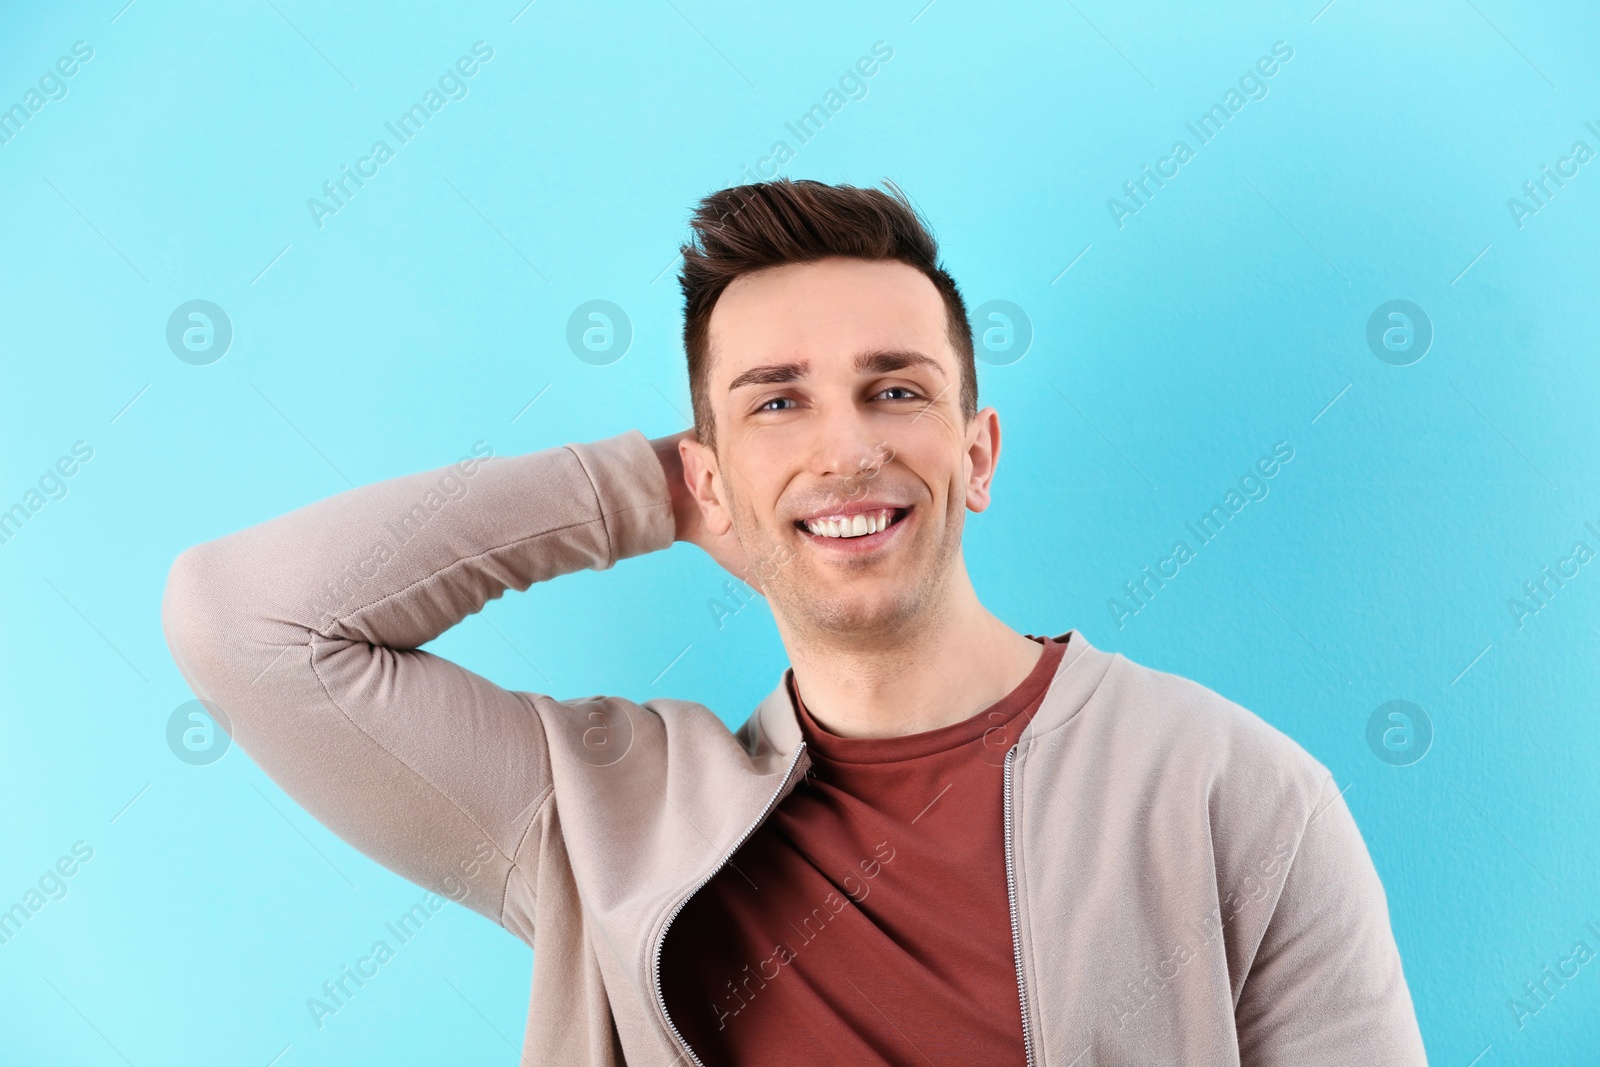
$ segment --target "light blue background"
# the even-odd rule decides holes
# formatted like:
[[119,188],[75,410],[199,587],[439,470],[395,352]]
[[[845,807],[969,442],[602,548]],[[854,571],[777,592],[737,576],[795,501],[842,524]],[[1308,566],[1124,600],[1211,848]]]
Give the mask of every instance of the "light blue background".
[[[1520,628],[1506,602],[1599,526],[1596,358],[1600,161],[1591,162],[1519,228],[1506,202],[1581,139],[1600,150],[1600,16],[1588,5],[1472,0],[1206,5],[896,3],[791,5],[780,11],[706,0],[581,5],[567,0],[328,9],[302,0],[188,5],[116,1],[0,15],[0,106],[9,106],[80,39],[95,55],[0,151],[1,508],[16,502],[78,439],[95,455],[0,551],[4,671],[0,700],[0,907],[9,906],[80,839],[95,855],[0,953],[0,1058],[9,1064],[513,1063],[528,1005],[529,949],[478,916],[450,904],[320,1031],[305,1002],[423,894],[322,830],[238,751],[193,768],[167,750],[165,722],[190,696],[157,624],[163,580],[178,551],[355,485],[454,462],[480,438],[505,455],[637,429],[656,437],[687,425],[675,253],[695,199],[735,182],[880,39],[894,54],[782,173],[866,185],[895,178],[929,217],[970,304],[1010,299],[1031,317],[1035,340],[1020,362],[981,368],[982,400],[1002,411],[1006,438],[994,509],[968,523],[967,558],[985,603],[1027,633],[1080,629],[1098,646],[1208,685],[1286,731],[1334,771],[1380,870],[1431,1061],[1445,1066],[1574,1063],[1600,1048],[1600,961],[1588,964],[1520,1027],[1509,1002],[1600,927],[1595,640],[1600,627],[1600,562],[1591,562]],[[760,602],[718,625],[708,605],[726,576],[684,546],[495,602],[433,647],[512,689],[698,698],[738,724],[787,663]],[[1139,613],[1118,626],[1106,605],[1279,440],[1295,459]],[[320,230],[305,204],[480,39],[494,58]],[[1420,362],[1392,367],[1365,344],[1368,314],[1397,297],[1424,307],[1436,336]],[[223,306],[236,334],[220,362],[194,367],[166,347],[167,317],[191,298]],[[567,349],[567,316],[592,298],[621,304],[635,332],[623,359],[595,367]],[[1366,744],[1368,716],[1392,698],[1425,708],[1436,735],[1420,762],[1392,767]],[[1279,40],[1295,53],[1209,145],[1184,130]],[[1119,229],[1106,202],[1181,137],[1196,156]]]

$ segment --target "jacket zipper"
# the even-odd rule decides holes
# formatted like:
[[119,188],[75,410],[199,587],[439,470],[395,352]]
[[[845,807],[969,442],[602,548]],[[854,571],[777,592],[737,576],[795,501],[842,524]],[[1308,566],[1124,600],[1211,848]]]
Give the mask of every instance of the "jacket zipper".
[[1013,790],[1013,762],[1018,748],[1014,745],[1007,753],[1004,766],[1004,837],[1007,884],[1014,952],[1027,1067],[1034,1067],[1034,1053],[1021,947],[1021,931],[1017,908],[1015,867],[1013,857],[1013,836],[1014,824],[1012,808]]
[[669,1030],[697,1067],[704,1067],[703,1062],[688,1044],[668,1013],[661,985],[660,969],[665,940],[672,923],[693,896],[711,880],[732,858],[744,843],[766,819],[787,788],[797,765],[806,748],[806,743],[801,740],[781,783],[757,819],[745,831],[717,864],[673,909],[662,928],[655,946],[652,969],[652,980],[657,1003]]

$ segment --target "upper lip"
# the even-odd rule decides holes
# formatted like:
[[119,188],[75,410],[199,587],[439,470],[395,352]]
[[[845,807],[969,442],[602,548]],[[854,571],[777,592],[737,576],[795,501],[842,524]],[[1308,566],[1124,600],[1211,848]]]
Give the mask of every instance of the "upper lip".
[[837,508],[800,517],[795,521],[803,523],[832,519],[849,518],[859,514],[868,514],[886,510],[898,511],[908,509],[910,505],[881,500],[861,500],[842,505]]

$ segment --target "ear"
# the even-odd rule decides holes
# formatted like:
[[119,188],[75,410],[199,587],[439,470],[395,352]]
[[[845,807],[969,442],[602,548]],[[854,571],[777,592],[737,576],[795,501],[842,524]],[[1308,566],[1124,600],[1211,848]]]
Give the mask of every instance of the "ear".
[[685,481],[700,510],[708,532],[719,537],[727,534],[732,527],[731,513],[725,502],[719,464],[714,451],[691,436],[687,436],[679,442],[679,451],[683,466]]
[[966,459],[969,468],[966,489],[966,507],[976,514],[987,509],[991,499],[991,485],[1000,453],[1001,439],[998,411],[991,406],[979,411],[969,423],[966,438]]

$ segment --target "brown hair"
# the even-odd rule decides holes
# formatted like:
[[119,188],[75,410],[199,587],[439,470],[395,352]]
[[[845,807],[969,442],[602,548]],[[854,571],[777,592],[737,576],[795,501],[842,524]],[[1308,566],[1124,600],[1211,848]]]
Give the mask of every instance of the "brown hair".
[[715,448],[713,417],[706,382],[709,363],[709,324],[713,307],[724,290],[737,276],[766,268],[835,256],[899,261],[915,267],[931,280],[943,299],[947,313],[947,334],[961,370],[960,404],[963,418],[970,420],[977,411],[977,381],[971,331],[965,304],[954,279],[937,263],[937,243],[903,192],[890,180],[883,183],[893,195],[874,189],[783,178],[723,189],[700,200],[691,222],[693,237],[679,249],[685,262],[679,277],[685,300],[684,340],[697,438]]

